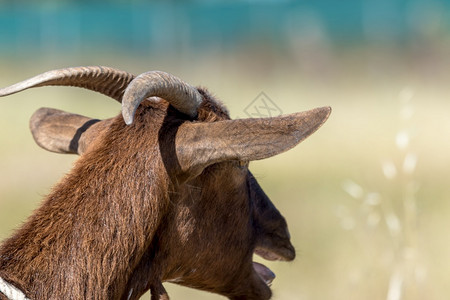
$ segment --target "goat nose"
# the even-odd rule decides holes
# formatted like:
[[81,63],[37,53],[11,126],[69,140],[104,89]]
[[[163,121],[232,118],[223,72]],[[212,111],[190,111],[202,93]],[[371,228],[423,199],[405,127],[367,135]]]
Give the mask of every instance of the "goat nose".
[[295,248],[291,245],[289,245],[288,249],[287,247],[288,252],[286,253],[286,257],[285,257],[287,261],[291,261],[295,259],[296,255]]

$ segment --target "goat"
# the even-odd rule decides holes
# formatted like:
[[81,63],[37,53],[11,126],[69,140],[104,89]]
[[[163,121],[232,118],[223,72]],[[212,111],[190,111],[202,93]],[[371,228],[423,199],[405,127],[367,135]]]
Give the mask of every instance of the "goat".
[[[251,261],[254,252],[268,260],[292,261],[295,256],[286,221],[260,187],[248,168],[249,161],[267,158],[292,148],[314,132],[325,122],[331,111],[330,107],[317,108],[309,111],[271,118],[231,120],[225,107],[204,88],[195,88],[168,73],[153,71],[137,76],[107,67],[79,67],[50,71],[0,90],[1,97],[32,87],[51,85],[64,85],[82,87],[102,93],[122,103],[122,114],[108,120],[97,120],[48,108],[39,109],[31,119],[30,128],[37,143],[46,150],[80,155],[73,168],[52,190],[40,206],[18,230],[0,246],[0,278],[30,299],[137,299],[150,289],[153,299],[169,299],[162,282],[170,282],[223,295],[231,299],[271,299],[271,291],[269,286],[275,275],[265,266]],[[0,299],[7,299],[0,291]]]

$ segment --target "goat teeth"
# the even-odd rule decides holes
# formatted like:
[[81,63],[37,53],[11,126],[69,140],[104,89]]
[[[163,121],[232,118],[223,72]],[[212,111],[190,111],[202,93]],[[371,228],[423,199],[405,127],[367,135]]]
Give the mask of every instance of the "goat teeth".
[[259,276],[266,284],[266,285],[271,286],[272,283],[276,276],[269,268],[262,264],[255,262],[253,262],[253,267],[256,272]]

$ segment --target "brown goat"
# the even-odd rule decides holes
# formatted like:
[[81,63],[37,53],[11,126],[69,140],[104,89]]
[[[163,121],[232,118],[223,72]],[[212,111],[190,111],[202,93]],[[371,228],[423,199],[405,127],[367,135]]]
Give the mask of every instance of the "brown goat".
[[[146,73],[135,78],[131,74],[104,67],[86,67],[52,71],[0,91],[1,97],[30,87],[48,85],[70,85],[88,88],[102,93],[122,102],[126,124],[121,116],[101,121],[50,109],[40,109],[32,118],[31,129],[37,143],[49,151],[82,154],[69,174],[58,183],[24,225],[0,246],[0,278],[19,289],[30,299],[137,299],[150,288],[153,299],[169,299],[162,283],[166,281],[220,294],[232,299],[268,299],[272,296],[269,286],[275,275],[263,265],[252,262],[253,252],[269,260],[293,260],[295,255],[285,220],[262,190],[248,169],[248,161],[269,157],[290,149],[319,128],[329,116],[330,108],[323,108],[274,118],[260,119],[230,120],[227,110],[205,90],[193,88],[173,76],[160,72]],[[0,292],[0,299],[7,299]]]

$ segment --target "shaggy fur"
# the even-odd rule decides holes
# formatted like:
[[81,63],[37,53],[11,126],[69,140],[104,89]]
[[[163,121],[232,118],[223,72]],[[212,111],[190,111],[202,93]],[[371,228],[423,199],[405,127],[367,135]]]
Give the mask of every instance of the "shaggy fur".
[[[73,169],[56,186],[22,227],[0,246],[0,276],[20,289],[31,299],[137,299],[148,290],[152,290],[152,299],[169,299],[161,283],[167,281],[220,294],[233,299],[270,299],[271,290],[253,267],[252,256],[256,248],[269,259],[269,252],[277,254],[276,259],[292,260],[296,254],[290,242],[286,222],[258,185],[244,162],[230,161],[214,164],[205,168],[199,175],[185,174],[174,156],[175,132],[187,118],[162,101],[158,103],[146,101],[138,108],[133,126],[126,126],[121,116],[117,116],[76,163]],[[204,90],[200,90],[204,99],[196,122],[212,122],[229,119],[227,111]]]

